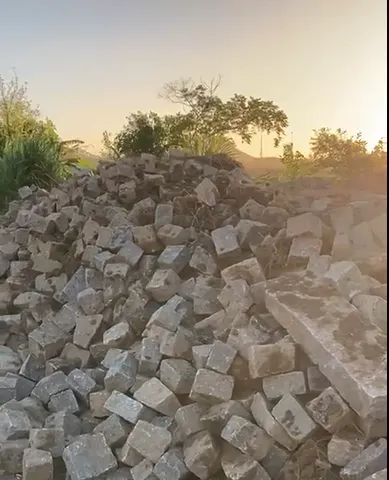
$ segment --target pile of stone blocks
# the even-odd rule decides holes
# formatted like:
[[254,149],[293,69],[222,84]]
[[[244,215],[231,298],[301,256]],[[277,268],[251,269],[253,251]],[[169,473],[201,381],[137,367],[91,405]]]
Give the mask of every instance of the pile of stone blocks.
[[222,157],[187,157],[177,154],[168,160],[148,154],[115,162],[101,162],[96,176],[84,171],[48,192],[34,187],[22,187],[19,200],[11,203],[0,228],[0,477],[33,480],[190,480],[299,480],[318,479],[369,480],[387,478],[386,275],[386,197],[341,196],[326,183],[319,188],[291,193],[282,186],[258,186],[235,164]]

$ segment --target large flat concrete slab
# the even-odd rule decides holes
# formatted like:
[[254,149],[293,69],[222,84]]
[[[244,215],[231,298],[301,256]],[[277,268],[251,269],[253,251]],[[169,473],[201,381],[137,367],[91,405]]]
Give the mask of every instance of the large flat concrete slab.
[[322,281],[298,273],[283,276],[267,282],[265,297],[267,308],[284,328],[290,333],[348,403],[362,418],[381,422],[387,419],[387,368],[386,337],[380,329],[364,321],[357,309],[353,306],[332,287]]

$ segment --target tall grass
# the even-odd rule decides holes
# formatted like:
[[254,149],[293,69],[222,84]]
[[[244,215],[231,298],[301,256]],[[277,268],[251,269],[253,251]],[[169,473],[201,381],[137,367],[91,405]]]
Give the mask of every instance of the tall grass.
[[65,176],[69,174],[69,162],[63,160],[62,150],[62,146],[61,142],[40,137],[32,137],[30,138],[21,138],[11,139],[7,141],[3,150],[0,154],[0,207],[4,207],[6,203],[15,198],[20,187],[33,184],[39,187],[45,188],[49,188]]

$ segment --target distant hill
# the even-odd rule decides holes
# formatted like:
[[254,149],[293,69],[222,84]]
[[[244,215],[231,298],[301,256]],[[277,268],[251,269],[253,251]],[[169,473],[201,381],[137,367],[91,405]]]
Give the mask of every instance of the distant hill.
[[235,157],[244,167],[247,172],[251,175],[255,177],[262,175],[276,173],[274,172],[279,172],[284,168],[278,157],[266,157],[260,158],[254,157],[237,149],[237,152]]

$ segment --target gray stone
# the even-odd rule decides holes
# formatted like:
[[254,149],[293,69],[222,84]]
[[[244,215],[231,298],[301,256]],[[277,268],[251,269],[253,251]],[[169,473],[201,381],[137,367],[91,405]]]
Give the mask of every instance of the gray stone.
[[251,412],[257,424],[271,437],[277,442],[289,450],[292,451],[297,448],[298,442],[290,436],[287,432],[273,416],[270,411],[265,397],[259,392],[254,395],[251,405]]
[[322,248],[322,240],[318,238],[314,237],[306,236],[302,236],[293,238],[291,246],[289,252],[287,261],[288,265],[293,267],[302,266],[306,267],[311,257],[316,257],[320,255]]
[[344,205],[330,211],[330,217],[332,226],[335,232],[347,233],[354,223],[354,213],[353,209],[351,205]]
[[218,298],[222,290],[223,283],[218,278],[210,276],[200,276],[196,278],[196,283],[193,294],[193,301],[194,313],[198,315],[211,315],[217,312],[222,308]]
[[67,377],[66,382],[75,394],[77,399],[85,405],[88,406],[89,404],[89,395],[97,389],[96,382],[88,375],[80,369],[74,369]]
[[259,221],[255,221],[247,219],[241,219],[235,227],[235,230],[239,244],[242,249],[249,249],[251,244],[255,242],[262,241],[266,235],[269,231],[269,226]]
[[273,416],[287,432],[292,439],[299,443],[303,442],[311,435],[315,432],[317,426],[297,400],[290,394],[286,394],[275,406],[272,411]]
[[338,262],[332,263],[330,267],[325,274],[324,278],[328,283],[336,288],[341,295],[351,300],[356,295],[362,293],[367,293],[368,287],[362,273],[356,264],[351,261],[344,260]]
[[90,480],[95,479],[102,475],[114,470],[118,467],[116,459],[109,448],[103,434],[99,433],[90,435],[82,435],[75,441],[65,448],[63,454],[63,458],[68,472],[72,480]]
[[188,469],[195,475],[202,480],[206,480],[209,478],[220,469],[219,447],[208,431],[202,431],[193,435],[186,440],[184,444],[184,462]]
[[111,449],[113,448],[122,446],[126,440],[130,431],[130,426],[123,420],[118,416],[113,414],[94,428],[94,433],[101,433],[103,434],[108,445]]
[[296,351],[294,345],[287,343],[276,343],[278,344],[264,345],[253,345],[249,346],[247,351],[250,374],[251,378],[262,378],[267,376],[290,372],[295,369],[295,363]]
[[205,177],[197,186],[195,189],[196,196],[197,195],[198,202],[206,205],[210,207],[215,207],[218,202],[220,198],[220,194],[217,187],[212,181]]
[[153,472],[156,477],[160,480],[184,480],[188,476],[189,472],[184,462],[183,456],[182,452],[178,449],[171,449],[162,456],[155,465]]
[[189,263],[190,267],[196,270],[204,275],[217,275],[219,270],[217,265],[212,255],[206,250],[202,246],[197,246],[194,251]]
[[171,391],[178,395],[182,395],[189,394],[191,390],[196,373],[195,368],[187,361],[183,359],[165,359],[161,361],[160,370],[160,375],[159,377],[162,383],[168,387]]
[[161,381],[156,378],[152,378],[144,383],[134,394],[134,398],[145,405],[161,414],[174,417],[175,413],[181,406],[177,398]]
[[53,461],[52,457],[50,453],[45,451],[32,448],[29,448],[24,451],[23,460],[23,480],[53,480],[54,476],[54,468]]
[[56,412],[65,411],[70,413],[74,413],[74,414],[79,412],[79,406],[76,398],[72,390],[68,389],[51,396],[48,405],[48,410],[51,412]]
[[136,424],[140,420],[150,421],[155,415],[155,413],[147,407],[141,403],[118,391],[113,391],[109,397],[105,402],[104,407],[105,410],[122,418],[126,421],[132,424]]
[[221,275],[226,283],[236,280],[240,279],[245,281],[249,285],[264,281],[265,277],[263,270],[261,266],[256,258],[250,258],[237,263],[236,263],[226,268],[221,271]]
[[103,344],[111,348],[120,348],[131,343],[133,339],[134,335],[129,325],[125,320],[113,326],[105,331],[103,335]]
[[[26,438],[21,440],[3,441],[0,442],[0,471],[9,473],[10,474],[21,474],[23,468],[22,464],[24,451],[29,448],[29,442]],[[6,476],[3,480],[12,480],[16,477],[10,476],[11,477]]]
[[206,362],[206,368],[210,369],[223,374],[227,374],[237,353],[236,349],[231,346],[231,345],[215,340],[210,351],[208,358]]
[[331,287],[318,280],[294,274],[269,281],[267,285],[266,300],[267,307],[284,328],[290,332],[295,340],[301,344],[304,350],[350,406],[363,418],[370,418],[382,425],[387,416],[386,336],[376,327],[366,325],[355,308]]
[[208,411],[202,415],[201,420],[202,424],[214,435],[219,436],[226,425],[232,416],[238,416],[247,420],[251,420],[251,416],[250,414],[239,401],[233,400],[229,400],[229,401],[217,404],[210,407]]
[[284,466],[289,456],[288,452],[287,452],[276,444],[273,444],[265,458],[261,462],[261,464],[269,475],[272,480],[276,480],[280,477],[280,473]]
[[365,480],[387,480],[387,470],[386,468],[384,469],[379,471],[366,478]]
[[233,446],[258,461],[260,461],[265,457],[268,452],[272,442],[271,439],[264,430],[245,419],[241,417],[234,415],[230,419],[224,428],[221,433],[221,437]]
[[93,315],[98,314],[102,311],[104,307],[103,292],[101,291],[97,291],[90,287],[86,289],[81,291],[77,296],[77,301],[79,305],[83,311],[85,315]]
[[350,409],[333,387],[328,387],[317,397],[306,404],[306,408],[311,417],[326,430],[332,433],[334,433],[351,422],[352,420],[352,414]]
[[179,290],[181,280],[177,273],[170,269],[166,270],[160,270],[162,269],[156,271],[150,281],[146,287],[146,291],[150,293],[154,299],[158,302],[165,302],[175,295]]
[[154,464],[151,461],[147,459],[143,459],[141,462],[131,469],[131,479],[134,480],[157,480],[157,478],[153,473]]
[[156,463],[169,447],[172,439],[170,432],[163,428],[155,426],[147,422],[141,420],[138,421],[128,438],[129,445],[136,450],[139,454],[153,462]]
[[217,255],[220,258],[224,258],[229,257],[236,256],[240,255],[241,251],[234,228],[231,224],[212,231],[211,235],[214,243]]
[[199,369],[196,374],[194,382],[189,396],[191,400],[209,404],[211,405],[231,400],[234,386],[234,378],[231,376],[223,375],[213,371],[205,369]]
[[46,360],[59,355],[66,343],[67,339],[66,333],[62,332],[52,321],[47,321],[31,332],[29,333],[28,338],[30,354],[31,353],[38,355],[42,354]]
[[364,480],[368,476],[387,468],[387,442],[385,438],[381,438],[370,445],[357,456],[352,459],[340,472],[340,477],[344,480]]
[[210,345],[197,345],[193,347],[192,346],[192,351],[193,361],[196,368],[198,370],[205,367],[208,357],[212,349],[213,344],[208,344]]
[[97,418],[104,418],[108,417],[110,412],[104,407],[105,403],[108,399],[112,393],[104,390],[101,391],[94,392],[89,395],[89,402],[88,400],[90,410],[93,416]]
[[64,430],[57,428],[36,428],[30,430],[30,444],[31,448],[39,449],[45,451],[50,452],[53,458],[57,458],[61,456],[65,447],[65,437]]
[[173,205],[171,204],[158,204],[155,210],[155,218],[154,223],[156,230],[158,230],[163,226],[168,224],[172,224],[173,220]]
[[363,451],[366,445],[366,438],[355,426],[351,425],[340,430],[333,435],[327,446],[327,456],[330,463],[337,466],[342,467],[346,466],[348,464]]
[[17,373],[21,365],[21,361],[19,355],[10,348],[9,347],[0,345],[0,375],[5,376],[8,372],[13,373]]
[[31,425],[29,418],[26,412],[21,408],[17,409],[9,408],[5,405],[0,408],[0,443],[9,440],[17,440],[28,437],[29,432]]
[[153,225],[145,225],[141,226],[133,227],[132,231],[134,238],[134,242],[147,254],[152,254],[161,251],[163,248],[159,240],[158,239]]
[[253,199],[249,199],[239,210],[240,217],[243,219],[248,219],[254,221],[260,221],[262,218],[265,207],[257,202]]
[[228,282],[225,286],[218,297],[219,302],[225,309],[235,313],[236,314],[243,312],[247,312],[253,304],[253,299],[251,295],[250,288],[246,281],[242,279],[238,279]]
[[0,405],[2,405],[9,401],[13,399],[16,400],[17,398],[17,375],[8,373],[5,377],[0,377]]
[[386,334],[387,332],[387,301],[382,298],[378,296],[362,294],[356,294],[352,299],[352,303],[360,312],[363,317],[369,322],[375,325],[379,328]]
[[328,379],[322,374],[317,366],[311,366],[307,368],[307,374],[308,388],[310,392],[315,393],[319,393],[323,391],[330,386]]
[[321,276],[325,274],[329,268],[333,258],[329,255],[312,255],[309,259],[306,270],[307,274],[318,276]]
[[114,363],[109,369],[104,379],[105,389],[109,391],[117,390],[124,393],[130,389],[133,384],[134,384],[138,366],[138,362],[131,352],[123,352],[116,357]]
[[160,352],[160,341],[156,338],[144,338],[142,341],[142,345],[140,353],[139,365],[138,372],[140,374],[148,374],[151,376],[155,375],[157,371],[162,358],[162,354]]
[[80,309],[77,304],[66,303],[53,317],[53,323],[55,323],[60,330],[67,333],[71,333],[74,329],[76,325],[77,317],[84,315]]
[[44,426],[46,428],[50,428],[59,429],[64,431],[65,437],[75,437],[81,434],[81,422],[79,418],[73,414],[65,411],[61,411],[53,414],[46,418]]
[[157,235],[159,239],[165,246],[170,245],[180,245],[185,244],[188,239],[188,231],[180,226],[171,224],[166,224],[158,229]]
[[38,398],[42,403],[47,404],[49,401],[52,395],[54,395],[68,389],[69,387],[66,381],[66,375],[62,371],[58,371],[46,377],[39,381],[33,390],[31,394],[34,397]]
[[136,266],[140,260],[143,254],[143,251],[140,247],[130,240],[128,240],[119,250],[117,254],[117,258],[127,264],[132,268]]
[[321,219],[311,213],[306,213],[287,219],[286,233],[286,237],[291,238],[298,237],[304,235],[309,235],[318,238],[322,238],[323,232],[323,228]]
[[37,428],[41,427],[44,423],[49,414],[42,404],[38,399],[31,397],[26,397],[18,402],[18,404],[27,414],[30,420],[31,426],[33,428]]
[[205,414],[207,409],[204,405],[200,405],[196,403],[193,403],[179,408],[176,413],[174,417],[183,435],[186,437],[205,429],[206,423],[200,419]]
[[270,376],[263,378],[263,390],[266,396],[270,400],[275,400],[279,398],[288,393],[295,395],[302,395],[307,393],[305,378],[304,373],[300,371],[296,371],[283,374],[276,375]]
[[153,313],[146,327],[150,328],[153,324],[164,328],[175,333],[181,322],[190,318],[192,314],[192,307],[190,303],[178,295],[174,295],[161,307]]
[[136,450],[132,448],[128,441],[128,436],[127,439],[125,443],[122,448],[118,449],[116,454],[119,461],[122,463],[131,467],[134,467],[142,462],[143,458]]
[[166,247],[158,258],[158,268],[165,270],[170,269],[179,274],[186,266],[190,262],[191,254],[189,248],[184,245],[170,245]]
[[73,343],[82,348],[87,349],[93,342],[97,336],[99,332],[102,327],[103,321],[103,315],[99,314],[95,315],[82,316],[77,317],[76,323],[76,327],[73,336]]
[[228,480],[248,480],[252,479],[265,480],[271,480],[267,473],[257,461],[242,453],[233,447],[225,444],[221,459],[221,466]]
[[63,289],[59,294],[59,297],[63,300],[61,303],[76,303],[78,293],[79,293],[86,288],[85,277],[85,267],[81,266],[72,276],[69,281]]

